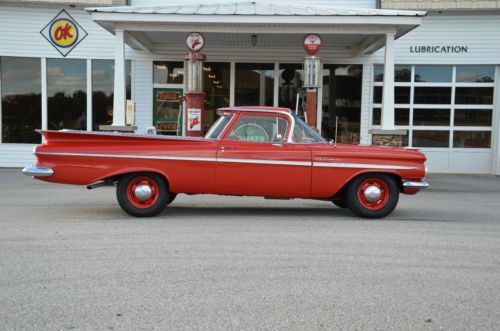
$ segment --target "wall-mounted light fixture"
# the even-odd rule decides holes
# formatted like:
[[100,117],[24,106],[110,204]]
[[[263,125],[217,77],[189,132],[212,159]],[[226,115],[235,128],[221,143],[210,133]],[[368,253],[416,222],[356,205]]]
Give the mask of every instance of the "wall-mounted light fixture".
[[256,46],[257,44],[257,36],[258,35],[254,34],[251,36],[251,40],[252,46]]

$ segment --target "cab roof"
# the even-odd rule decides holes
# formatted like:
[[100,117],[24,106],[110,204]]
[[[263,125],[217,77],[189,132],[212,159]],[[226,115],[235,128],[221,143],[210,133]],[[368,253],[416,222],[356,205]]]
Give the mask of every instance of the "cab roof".
[[281,112],[289,114],[291,113],[291,109],[282,107],[260,106],[240,106],[236,107],[219,108],[216,113],[220,114],[230,112],[241,112],[239,111],[250,112],[254,111],[263,112],[267,111],[274,112]]

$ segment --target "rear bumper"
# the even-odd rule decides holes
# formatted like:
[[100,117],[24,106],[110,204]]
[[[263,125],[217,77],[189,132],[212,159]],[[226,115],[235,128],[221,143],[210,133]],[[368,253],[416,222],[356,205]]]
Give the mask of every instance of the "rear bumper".
[[21,171],[26,175],[28,176],[41,177],[48,177],[53,175],[54,174],[54,170],[50,168],[46,167],[42,167],[34,165],[26,167]]
[[403,182],[403,188],[406,189],[424,189],[428,187],[429,185],[426,181],[422,180],[420,181],[411,181]]

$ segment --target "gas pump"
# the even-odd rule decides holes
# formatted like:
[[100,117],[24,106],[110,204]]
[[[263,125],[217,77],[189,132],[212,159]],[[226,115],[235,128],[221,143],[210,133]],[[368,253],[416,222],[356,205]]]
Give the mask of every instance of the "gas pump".
[[204,128],[203,115],[205,94],[203,91],[203,63],[206,59],[206,55],[200,53],[205,44],[205,40],[202,34],[193,32],[189,34],[186,39],[186,43],[189,50],[188,54],[186,54],[184,63],[185,73],[185,105],[184,109],[185,115],[184,135],[187,136],[200,137],[204,135]]
[[317,100],[318,88],[321,87],[321,58],[316,56],[316,54],[319,50],[321,45],[321,37],[317,34],[307,34],[304,39],[304,48],[308,54],[308,55],[304,57],[304,88],[306,88],[306,123],[318,131],[317,122]]

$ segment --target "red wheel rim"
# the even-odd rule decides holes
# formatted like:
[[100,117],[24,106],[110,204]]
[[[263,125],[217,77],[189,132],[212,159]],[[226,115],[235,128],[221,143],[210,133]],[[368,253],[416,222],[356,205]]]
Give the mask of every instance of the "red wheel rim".
[[[143,209],[152,207],[155,204],[159,197],[159,188],[157,184],[154,180],[149,177],[145,176],[141,176],[133,179],[134,180],[130,181],[127,187],[127,199],[134,207]],[[142,200],[137,197],[135,192],[137,187],[142,186],[140,185],[145,185],[149,187],[151,191],[151,195],[148,199]]]
[[[383,208],[387,204],[390,195],[390,191],[388,186],[385,181],[377,178],[368,178],[362,182],[359,186],[357,191],[358,199],[362,206],[370,210],[379,210]],[[380,197],[374,201],[368,200],[365,194],[366,189],[370,187],[377,187],[380,191]]]

